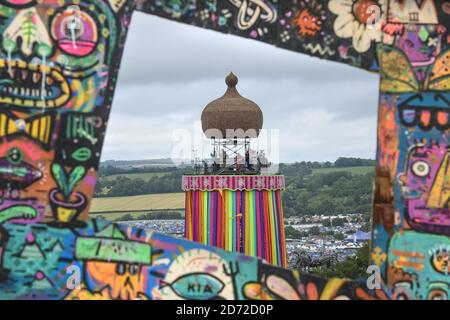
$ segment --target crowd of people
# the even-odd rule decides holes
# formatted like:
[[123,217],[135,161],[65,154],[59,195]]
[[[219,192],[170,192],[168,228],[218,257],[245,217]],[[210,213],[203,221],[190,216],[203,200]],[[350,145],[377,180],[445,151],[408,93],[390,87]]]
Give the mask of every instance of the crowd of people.
[[258,174],[261,172],[261,168],[268,168],[269,163],[264,151],[257,152],[249,148],[248,148],[243,155],[238,152],[234,152],[231,156],[224,150],[220,151],[222,156],[218,157],[213,154],[212,159],[202,160],[202,164],[198,162],[194,163],[195,174],[229,174],[233,173],[242,174]]

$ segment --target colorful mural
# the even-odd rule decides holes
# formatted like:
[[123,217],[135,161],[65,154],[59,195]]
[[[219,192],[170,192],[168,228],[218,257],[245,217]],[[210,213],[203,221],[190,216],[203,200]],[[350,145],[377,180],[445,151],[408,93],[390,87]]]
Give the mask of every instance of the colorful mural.
[[130,20],[131,6],[115,2],[101,1],[74,2],[64,1],[11,1],[0,1],[1,58],[0,103],[2,110],[0,116],[0,160],[1,212],[7,212],[21,205],[33,212],[32,221],[52,224],[59,227],[79,225],[87,219],[89,203],[93,193],[100,154],[117,76],[118,67],[128,24]]
[[[450,176],[448,169],[449,128],[448,119],[450,108],[450,58],[448,30],[450,26],[448,2],[433,1],[409,2],[391,1],[386,24],[383,28],[383,41],[377,47],[381,75],[380,94],[380,111],[379,124],[378,164],[380,171],[389,172],[387,185],[392,191],[391,206],[384,221],[391,220],[390,224],[375,222],[373,233],[373,262],[380,266],[383,278],[391,289],[393,298],[412,299],[448,299],[450,292],[448,269],[450,241],[450,216],[447,187]],[[397,143],[396,151],[381,142],[385,138]],[[389,133],[385,128],[390,127]]]
[[280,299],[380,299],[385,297],[381,290],[369,291],[364,285],[340,279],[329,280],[305,276],[264,263],[256,258],[229,252],[180,239],[176,239],[149,231],[111,223],[104,220],[91,219],[81,228],[60,228],[37,224],[8,223],[2,228],[8,235],[8,241],[4,247],[2,269],[7,278],[0,283],[0,299],[136,299],[140,300],[153,299],[190,299],[194,300],[229,299],[273,300]]
[[[449,184],[449,147],[450,55],[449,51],[450,3],[443,0],[175,0],[0,0],[0,198],[0,298],[9,299],[325,299],[447,299],[450,293],[449,270],[450,235]],[[381,73],[378,133],[377,172],[374,199],[372,262],[381,270],[382,289],[368,290],[366,283],[336,279],[322,279],[279,268],[257,259],[146,231],[87,218],[95,184],[97,169],[128,27],[134,9],[184,23],[261,41],[286,49]]]

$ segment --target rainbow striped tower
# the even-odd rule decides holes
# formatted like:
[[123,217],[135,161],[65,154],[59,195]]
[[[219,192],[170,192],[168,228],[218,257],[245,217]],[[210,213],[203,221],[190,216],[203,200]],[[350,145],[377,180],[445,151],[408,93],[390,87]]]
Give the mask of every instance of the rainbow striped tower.
[[233,176],[206,175],[202,176],[183,176],[182,185],[186,195],[186,212],[185,238],[208,245],[259,257],[272,264],[286,267],[286,253],[281,192],[285,185],[284,176],[247,176],[239,175]]
[[211,140],[213,148],[210,159],[202,161],[203,165],[196,159],[195,175],[182,176],[182,188],[186,194],[185,238],[204,244],[259,257],[274,265],[286,267],[286,252],[281,192],[285,186],[284,175],[261,175],[261,170],[269,167],[263,153],[254,151],[250,148],[250,140],[258,138],[263,122],[263,115],[258,105],[240,95],[236,88],[238,80],[232,72],[226,79],[228,89],[224,95],[207,105],[202,114],[202,127],[207,138]]

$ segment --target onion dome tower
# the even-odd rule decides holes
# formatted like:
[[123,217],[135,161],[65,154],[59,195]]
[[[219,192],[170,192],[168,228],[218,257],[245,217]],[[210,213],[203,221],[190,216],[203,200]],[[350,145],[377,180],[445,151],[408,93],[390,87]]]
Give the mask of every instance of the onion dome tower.
[[281,193],[285,186],[285,176],[260,174],[269,164],[263,152],[252,150],[250,146],[252,140],[257,139],[263,125],[263,113],[256,103],[241,96],[236,88],[239,79],[231,72],[226,79],[227,89],[224,95],[208,104],[203,111],[201,116],[203,132],[211,142],[212,149],[211,158],[195,162],[195,174],[182,176],[182,189],[186,192],[185,214],[185,237],[203,244],[262,258],[272,264],[286,267],[286,251]]
[[206,106],[202,113],[201,119],[203,131],[208,138],[214,138],[214,131],[220,133],[222,137],[226,137],[227,130],[232,130],[237,132],[237,138],[246,138],[241,134],[246,132],[251,135],[249,138],[257,138],[262,127],[263,123],[263,115],[261,110],[257,104],[252,101],[241,96],[236,88],[239,79],[231,72],[226,78],[227,90],[223,96],[213,101]]

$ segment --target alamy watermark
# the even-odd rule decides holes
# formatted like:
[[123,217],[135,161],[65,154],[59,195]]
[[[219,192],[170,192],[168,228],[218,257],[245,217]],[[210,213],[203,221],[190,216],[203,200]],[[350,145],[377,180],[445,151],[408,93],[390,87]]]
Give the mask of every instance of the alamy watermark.
[[371,265],[367,268],[366,273],[369,275],[366,281],[366,285],[369,290],[381,289],[382,280],[381,279],[381,271],[379,266],[375,265]]

